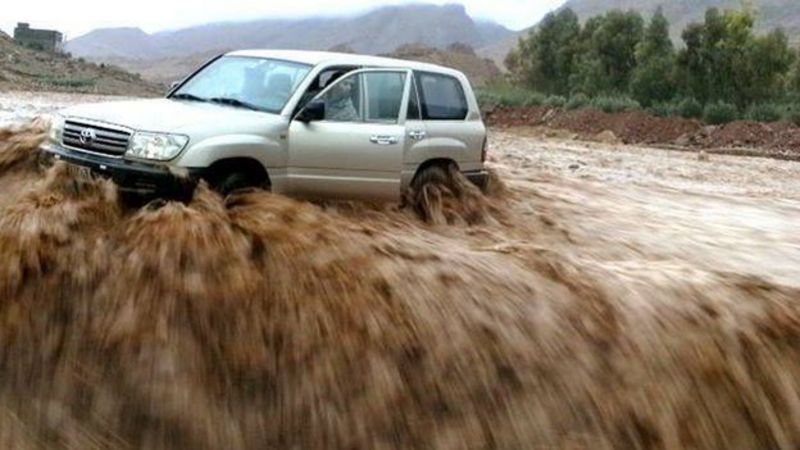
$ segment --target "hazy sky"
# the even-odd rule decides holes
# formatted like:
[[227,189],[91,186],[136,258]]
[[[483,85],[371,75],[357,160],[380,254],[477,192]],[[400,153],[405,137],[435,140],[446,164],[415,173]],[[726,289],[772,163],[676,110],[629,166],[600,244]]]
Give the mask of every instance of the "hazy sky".
[[271,17],[299,17],[313,15],[343,15],[361,12],[388,4],[415,3],[460,3],[466,6],[468,13],[474,17],[491,19],[513,29],[520,29],[536,23],[543,15],[562,4],[566,0],[476,0],[446,1],[351,0],[324,1],[320,0],[149,0],[123,1],[77,0],[22,0],[5,2],[0,20],[0,29],[11,34],[17,21],[30,22],[34,28],[54,28],[66,32],[68,38],[73,38],[97,28],[125,26],[135,26],[151,32],[217,21],[256,19]]

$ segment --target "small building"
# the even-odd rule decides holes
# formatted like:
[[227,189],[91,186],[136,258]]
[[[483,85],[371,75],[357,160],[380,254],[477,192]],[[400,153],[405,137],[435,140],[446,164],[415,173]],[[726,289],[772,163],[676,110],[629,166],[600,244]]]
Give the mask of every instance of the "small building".
[[18,23],[14,31],[14,40],[19,44],[36,50],[53,51],[59,51],[63,50],[64,39],[62,33],[54,30],[34,29],[30,27],[28,23]]

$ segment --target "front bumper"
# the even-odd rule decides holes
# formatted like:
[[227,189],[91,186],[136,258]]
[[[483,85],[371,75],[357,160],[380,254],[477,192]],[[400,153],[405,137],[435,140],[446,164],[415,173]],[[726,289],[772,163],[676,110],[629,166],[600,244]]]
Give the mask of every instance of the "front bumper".
[[154,165],[74,150],[52,143],[47,143],[42,145],[40,149],[46,154],[51,155],[54,159],[89,168],[95,174],[109,178],[117,184],[121,191],[145,195],[160,194],[184,194],[194,189],[197,179],[190,170],[187,177],[179,177],[173,174],[167,166]]

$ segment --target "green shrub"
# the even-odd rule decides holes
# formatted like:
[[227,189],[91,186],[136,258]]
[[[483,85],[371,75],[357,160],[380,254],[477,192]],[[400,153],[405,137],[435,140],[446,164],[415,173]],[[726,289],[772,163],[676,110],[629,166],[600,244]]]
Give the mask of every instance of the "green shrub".
[[704,110],[702,105],[699,101],[691,97],[689,97],[682,100],[677,104],[676,111],[681,117],[688,118],[700,118],[703,116]]
[[480,107],[484,109],[499,106],[510,107],[539,106],[543,104],[545,100],[545,96],[539,93],[520,88],[506,86],[502,87],[494,87],[478,89],[476,94]]
[[483,90],[476,90],[476,98],[480,108],[483,109],[487,109],[495,107],[499,105],[499,96],[494,93]]
[[553,95],[548,97],[544,101],[544,106],[556,108],[560,108],[564,107],[567,102],[566,98],[562,96]]
[[782,119],[792,123],[797,126],[800,126],[800,103],[795,103],[786,106],[783,111]]
[[569,100],[566,104],[566,110],[574,110],[582,108],[590,104],[590,99],[584,93],[578,93],[571,96]]
[[704,111],[703,116],[704,121],[709,124],[716,125],[728,123],[737,120],[739,113],[735,105],[719,101],[721,102],[707,104]]
[[526,92],[522,97],[522,106],[529,106],[527,107],[535,106],[539,106],[543,105],[546,101],[546,97],[542,94],[535,92]]
[[69,88],[83,88],[95,86],[96,81],[90,78],[62,77],[49,76],[47,77],[42,77],[41,80],[46,85]]
[[746,117],[750,120],[761,122],[775,122],[780,120],[782,116],[781,108],[777,105],[770,103],[763,103],[751,105],[748,109]]
[[648,112],[656,116],[663,117],[669,117],[677,115],[677,107],[674,103],[666,102],[657,103],[648,108]]
[[614,113],[641,109],[641,105],[636,101],[629,97],[621,96],[597,96],[592,101],[590,106],[608,113]]

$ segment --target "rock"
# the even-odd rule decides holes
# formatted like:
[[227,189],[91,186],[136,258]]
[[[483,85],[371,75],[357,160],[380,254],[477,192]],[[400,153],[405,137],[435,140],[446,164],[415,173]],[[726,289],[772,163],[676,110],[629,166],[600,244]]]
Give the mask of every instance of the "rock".
[[550,121],[557,114],[557,110],[555,109],[550,109],[546,113],[541,120],[542,123],[546,123]]
[[618,144],[622,143],[620,139],[610,130],[605,130],[595,135],[594,140],[602,143],[609,144]]
[[704,162],[708,162],[709,160],[709,155],[703,150],[701,150],[698,154],[698,158],[697,156],[698,161]]
[[674,142],[676,145],[686,147],[691,145],[692,140],[690,134],[686,133],[677,138]]
[[568,166],[569,169],[575,171],[573,170],[578,170],[580,167],[580,165],[576,163],[574,163]]

